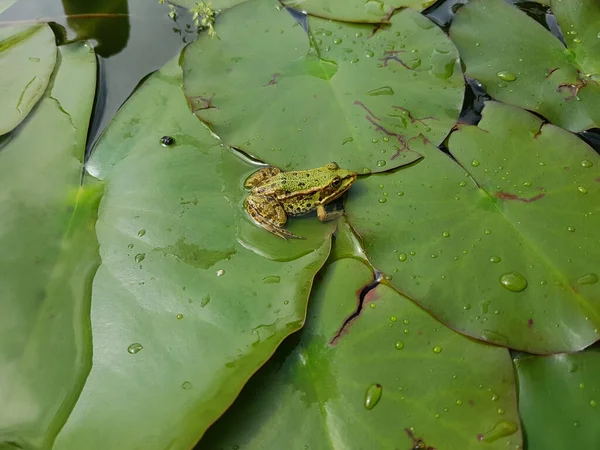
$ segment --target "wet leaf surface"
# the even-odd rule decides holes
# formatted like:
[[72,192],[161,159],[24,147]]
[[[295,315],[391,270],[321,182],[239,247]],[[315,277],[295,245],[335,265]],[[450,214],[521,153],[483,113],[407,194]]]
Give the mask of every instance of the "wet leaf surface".
[[360,292],[373,281],[372,269],[350,248],[361,249],[347,231],[336,234],[335,247],[340,243],[347,249],[336,253],[349,255],[330,263],[321,273],[310,299],[306,325],[299,335],[288,338],[269,363],[252,378],[230,410],[205,435],[195,450],[243,449],[248,450],[288,448],[294,450],[308,449],[425,448],[481,448],[482,444],[491,449],[514,448],[521,443],[516,406],[514,378],[507,350],[469,339],[446,328],[409,300],[383,283],[367,292],[360,314],[356,314]]
[[91,365],[89,322],[89,306],[92,277],[99,263],[94,227],[98,201],[102,189],[97,186],[79,189],[87,128],[93,103],[96,72],[94,53],[84,45],[78,43],[60,47],[61,64],[56,73],[52,90],[46,93],[35,109],[0,145],[0,214],[2,221],[0,228],[0,245],[4,251],[0,263],[0,301],[4,307],[0,318],[0,385],[0,448],[6,442],[13,442],[21,448],[48,448],[76,400]]
[[54,69],[56,61],[56,48],[54,35],[48,25],[44,24],[36,25],[8,25],[0,26],[0,72],[2,76],[0,83],[0,135],[10,132],[26,117],[44,93]]
[[519,406],[529,449],[571,448],[575,443],[578,448],[597,448],[600,444],[600,430],[597,425],[600,421],[600,384],[597,379],[600,368],[600,352],[596,349],[590,349],[580,353],[555,355],[544,357],[524,355],[514,359],[519,385]]
[[[133,95],[101,138],[87,169],[107,184],[106,193],[101,203],[97,229],[102,263],[95,278],[91,311],[94,364],[77,406],[57,439],[56,449],[132,448],[143,442],[146,449],[191,448],[207,427],[231,404],[249,377],[269,358],[283,338],[302,327],[313,277],[329,255],[330,236],[336,224],[322,224],[314,218],[293,221],[290,230],[308,238],[303,241],[283,241],[250,222],[242,208],[244,179],[257,169],[214,140],[188,109],[181,88],[181,70],[174,61],[155,74]],[[161,145],[163,135],[173,139],[171,145]]]
[[466,75],[482,82],[487,93],[496,99],[539,113],[553,123],[574,132],[600,126],[600,40],[597,36],[597,24],[600,20],[600,5],[596,0],[553,1],[551,6],[560,24],[567,47],[542,26],[503,0],[473,0],[459,10],[452,24],[450,35],[459,50],[466,67]]
[[282,1],[285,5],[298,10],[305,11],[309,14],[327,19],[332,19],[341,21],[363,23],[374,23],[385,22],[395,9],[406,7],[412,8],[416,10],[423,10],[437,2],[434,0],[393,0],[386,2],[375,0],[366,1],[356,0],[286,0]]
[[197,116],[227,143],[284,170],[314,168],[335,160],[341,167],[361,172],[378,172],[409,163],[420,157],[412,148],[412,141],[421,134],[434,143],[440,143],[455,123],[461,106],[464,86],[455,48],[442,31],[426,18],[411,10],[403,10],[391,18],[391,26],[377,30],[372,25],[355,25],[310,18],[308,24],[314,48],[309,48],[309,39],[303,29],[286,10],[278,10],[270,0],[244,4],[224,13],[217,21],[220,39],[213,39],[204,35],[186,49],[184,60],[184,79],[186,94]]
[[600,323],[598,273],[594,262],[599,260],[597,230],[599,156],[575,136],[515,107],[489,101],[478,126],[464,126],[450,136],[450,150],[462,167],[430,145],[423,144],[419,151],[426,157],[414,165],[383,176],[372,176],[358,183],[350,193],[346,207],[351,222],[363,240],[367,255],[376,267],[392,277],[391,283],[452,328],[477,338],[514,348],[540,353],[578,350],[597,340]]

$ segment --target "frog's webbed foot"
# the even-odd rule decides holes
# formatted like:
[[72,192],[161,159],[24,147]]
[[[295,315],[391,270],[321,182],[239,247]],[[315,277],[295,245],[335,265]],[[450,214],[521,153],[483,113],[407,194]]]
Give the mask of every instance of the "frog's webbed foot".
[[327,211],[324,205],[319,205],[317,208],[317,216],[320,221],[323,222],[334,220],[339,218],[344,215],[344,211],[343,210]]
[[257,171],[247,178],[244,185],[247,188],[251,188],[261,184],[266,180],[280,173],[282,171],[275,167],[266,167]]
[[283,227],[287,221],[287,216],[283,207],[277,201],[277,200],[254,195],[249,195],[245,201],[245,207],[251,217],[263,228],[281,238],[286,239],[290,238],[297,239],[306,239],[298,236],[287,230]]

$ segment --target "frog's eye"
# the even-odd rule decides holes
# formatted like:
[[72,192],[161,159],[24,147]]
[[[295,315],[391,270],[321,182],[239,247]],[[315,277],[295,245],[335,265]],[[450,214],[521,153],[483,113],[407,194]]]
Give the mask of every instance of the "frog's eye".
[[341,178],[337,176],[335,176],[332,180],[331,185],[334,187],[338,187],[341,183]]
[[331,170],[335,170],[339,169],[339,167],[337,163],[335,162],[331,162],[326,165],[327,169]]

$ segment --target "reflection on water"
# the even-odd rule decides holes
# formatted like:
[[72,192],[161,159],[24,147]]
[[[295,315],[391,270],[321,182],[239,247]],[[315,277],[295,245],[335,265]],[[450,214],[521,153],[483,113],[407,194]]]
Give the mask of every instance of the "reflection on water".
[[183,9],[175,22],[168,17],[169,7],[154,0],[107,0],[101,1],[79,0],[18,0],[13,6],[0,15],[0,25],[13,22],[23,23],[40,21],[51,22],[60,44],[78,40],[90,40],[98,56],[99,66],[96,101],[89,136],[87,157],[94,143],[122,104],[145,76],[161,67],[178,53],[184,45],[194,39],[196,31],[188,14]]

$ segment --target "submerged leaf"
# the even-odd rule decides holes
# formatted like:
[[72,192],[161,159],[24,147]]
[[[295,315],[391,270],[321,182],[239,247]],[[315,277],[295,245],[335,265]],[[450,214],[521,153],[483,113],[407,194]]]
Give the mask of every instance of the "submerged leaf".
[[97,228],[102,262],[94,282],[91,316],[95,361],[80,400],[58,438],[55,449],[135,448],[143,441],[145,449],[189,449],[233,401],[249,377],[269,358],[282,339],[302,326],[313,276],[328,257],[333,224],[322,224],[314,218],[293,220],[290,229],[307,240],[285,241],[252,224],[243,209],[244,179],[258,168],[219,144],[188,110],[181,87],[181,71],[175,60],[153,75],[132,95],[101,138],[89,163],[89,171],[106,182],[107,192],[102,201]]
[[91,365],[91,346],[89,330],[89,306],[92,277],[99,263],[94,228],[100,190],[97,186],[79,189],[87,128],[94,96],[96,71],[94,51],[77,42],[60,48],[61,64],[57,71],[52,88],[26,120],[8,136],[0,149],[0,245],[4,251],[0,262],[0,303],[4,306],[0,319],[0,417],[0,442],[14,442],[21,448],[49,448],[75,402]]
[[54,35],[50,27],[46,24],[39,24],[34,26],[12,25],[0,27],[0,72],[2,76],[0,80],[0,135],[10,132],[27,116],[46,90],[56,62],[56,48]]
[[600,323],[600,285],[597,281],[599,254],[596,217],[600,213],[598,172],[600,157],[579,138],[520,109],[491,101],[485,106],[479,126],[464,126],[451,135],[449,149],[460,165],[430,145],[422,145],[424,159],[415,165],[385,176],[371,177],[358,183],[350,193],[346,207],[351,222],[363,240],[367,254],[376,267],[392,277],[391,283],[452,328],[474,337],[510,347],[540,353],[579,350],[597,340]]
[[446,35],[428,19],[412,10],[404,10],[392,16],[390,26],[378,29],[372,26],[333,22],[315,18],[308,19],[309,37],[287,11],[276,9],[272,2],[263,0],[244,4],[224,13],[217,21],[220,40],[202,36],[186,49],[184,60],[184,80],[187,97],[199,118],[227,144],[243,150],[270,164],[285,169],[306,169],[322,166],[334,160],[342,167],[359,172],[377,172],[407,164],[419,158],[419,154],[412,151],[412,140],[421,135],[437,144],[441,142],[457,120],[463,96],[463,77],[457,61],[458,53]]

